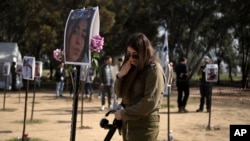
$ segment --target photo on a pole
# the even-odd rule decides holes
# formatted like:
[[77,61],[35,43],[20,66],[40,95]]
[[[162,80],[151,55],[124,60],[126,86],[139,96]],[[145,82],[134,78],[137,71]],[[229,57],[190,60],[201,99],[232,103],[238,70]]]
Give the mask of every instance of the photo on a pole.
[[99,22],[99,14],[98,7],[93,7],[95,8],[87,8],[72,10],[71,11],[68,17],[65,28],[64,37],[64,56],[65,64],[82,65],[89,65],[91,61],[90,46],[90,41],[93,34],[93,29],[91,28],[94,28],[94,30],[98,29],[98,33],[99,33],[99,24],[97,24],[98,26],[92,26],[95,25],[93,22],[96,22],[97,17]]
[[43,68],[42,70],[43,66],[43,63],[40,61],[36,61],[35,64],[35,77],[41,77],[42,76],[42,72]]
[[10,63],[8,62],[4,62],[3,69],[3,75],[6,76],[10,74]]
[[35,59],[34,57],[24,56],[23,60],[23,64],[22,71],[23,79],[30,80],[34,80],[35,72],[35,68],[34,70],[35,66]]
[[17,62],[16,67],[15,73],[16,72],[18,74],[22,75],[22,69],[23,65],[22,62]]

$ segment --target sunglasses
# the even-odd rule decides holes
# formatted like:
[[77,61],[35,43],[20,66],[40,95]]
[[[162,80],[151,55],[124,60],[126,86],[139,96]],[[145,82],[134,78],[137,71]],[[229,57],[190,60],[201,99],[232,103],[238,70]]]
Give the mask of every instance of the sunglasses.
[[134,59],[138,59],[139,58],[138,54],[128,54],[126,55],[128,59],[129,58],[132,57]]

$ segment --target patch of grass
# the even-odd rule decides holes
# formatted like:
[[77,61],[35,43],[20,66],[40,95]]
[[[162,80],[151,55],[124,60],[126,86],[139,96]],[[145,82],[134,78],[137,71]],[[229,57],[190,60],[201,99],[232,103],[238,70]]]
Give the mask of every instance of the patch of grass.
[[12,108],[6,108],[4,109],[0,109],[1,112],[13,112],[17,110],[18,109]]
[[[34,120],[26,120],[26,124],[40,124],[46,122],[46,120],[36,119],[32,119]],[[23,120],[19,121],[15,121],[15,123],[21,123],[22,125],[23,121]]]
[[[35,100],[34,104],[40,104],[40,102],[36,102]],[[32,104],[34,102],[29,102]]]
[[[197,103],[197,98],[189,97],[188,102],[188,104],[192,104]],[[199,98],[198,101],[199,103]]]
[[[38,138],[25,138],[24,141],[46,141]],[[7,140],[8,141],[21,141],[23,139],[19,138],[14,138]]]
[[[163,103],[165,104],[161,104],[161,108],[167,108],[167,103]],[[175,108],[175,105],[171,104],[170,103],[170,108]]]

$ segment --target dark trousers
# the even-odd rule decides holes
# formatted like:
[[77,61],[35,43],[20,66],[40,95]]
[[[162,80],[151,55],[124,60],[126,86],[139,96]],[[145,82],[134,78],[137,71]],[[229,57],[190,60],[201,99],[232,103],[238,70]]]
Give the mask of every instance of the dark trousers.
[[108,106],[112,105],[111,104],[111,98],[112,92],[111,94],[112,91],[111,90],[112,86],[108,86],[104,85],[102,89],[102,105],[105,105],[105,93],[107,93],[108,99]]
[[177,100],[178,108],[185,108],[189,97],[189,83],[187,82],[177,82],[177,86],[178,96]]
[[85,83],[85,94],[88,94],[86,95],[90,94],[91,97],[92,93],[92,88],[91,83]]
[[204,82],[200,82],[200,97],[201,95],[200,100],[200,104],[199,109],[202,110],[204,109],[204,104],[206,99],[206,109],[209,110],[210,110],[211,106],[211,100],[212,88],[212,84],[210,83]]
[[13,88],[11,88],[14,92],[16,89],[16,74],[12,74],[12,80],[11,87]]

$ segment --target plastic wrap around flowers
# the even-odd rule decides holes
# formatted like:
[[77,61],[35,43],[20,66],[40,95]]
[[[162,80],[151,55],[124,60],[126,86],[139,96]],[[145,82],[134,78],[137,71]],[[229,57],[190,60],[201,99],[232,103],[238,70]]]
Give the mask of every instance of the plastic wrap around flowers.
[[91,51],[98,52],[98,53],[103,49],[104,41],[104,37],[101,37],[100,35],[96,35],[92,37],[91,42]]
[[63,51],[60,49],[56,49],[53,51],[53,55],[54,59],[60,62],[63,60]]

